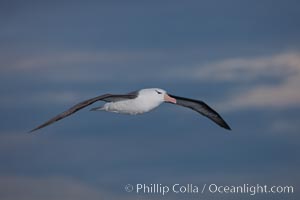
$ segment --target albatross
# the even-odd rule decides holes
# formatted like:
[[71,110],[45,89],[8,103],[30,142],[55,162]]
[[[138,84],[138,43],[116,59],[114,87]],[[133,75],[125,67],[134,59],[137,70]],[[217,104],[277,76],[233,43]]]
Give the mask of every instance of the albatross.
[[157,88],[146,88],[148,89],[143,89],[133,92],[125,94],[104,94],[81,102],[73,106],[67,110],[61,113],[35,128],[29,132],[33,132],[39,129],[43,128],[60,120],[98,101],[102,101],[106,102],[103,106],[92,108],[91,111],[103,111],[134,115],[138,114],[142,114],[150,111],[157,107],[164,102],[189,108],[197,112],[210,119],[221,127],[230,130],[232,129],[229,126],[218,113],[204,102],[200,100],[192,99],[168,94],[165,90]]

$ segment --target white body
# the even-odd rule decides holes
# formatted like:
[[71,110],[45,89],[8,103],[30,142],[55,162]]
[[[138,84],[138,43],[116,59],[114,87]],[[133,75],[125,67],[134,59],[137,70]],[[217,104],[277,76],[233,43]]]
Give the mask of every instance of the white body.
[[144,89],[139,91],[137,98],[133,99],[125,100],[114,102],[105,103],[103,107],[98,110],[104,110],[104,111],[120,113],[125,114],[132,114],[132,115],[145,113],[157,107],[162,103],[164,102],[164,96],[166,93],[164,90],[156,88],[153,88],[149,89]]

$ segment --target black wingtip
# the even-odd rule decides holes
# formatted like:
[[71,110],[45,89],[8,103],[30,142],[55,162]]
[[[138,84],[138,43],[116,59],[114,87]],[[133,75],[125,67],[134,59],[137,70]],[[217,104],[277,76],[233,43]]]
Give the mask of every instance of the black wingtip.
[[232,130],[230,126],[224,121],[226,120],[223,120],[220,116],[221,122],[218,123],[217,121],[217,124],[225,129],[229,130],[230,132]]
[[232,130],[230,126],[226,124],[225,126],[221,126],[224,128],[230,131]]
[[34,132],[39,129],[40,129],[40,127],[36,127],[38,128],[35,128],[27,132],[30,134]]
[[32,133],[40,129],[44,128],[44,127],[49,125],[50,124],[52,123],[49,123],[49,121],[45,123],[29,131],[28,133]]

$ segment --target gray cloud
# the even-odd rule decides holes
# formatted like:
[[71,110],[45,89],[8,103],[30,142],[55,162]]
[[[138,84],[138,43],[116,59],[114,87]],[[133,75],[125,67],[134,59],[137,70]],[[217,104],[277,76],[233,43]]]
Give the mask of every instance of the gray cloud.
[[[200,84],[213,82],[221,84],[224,83],[234,83],[235,87],[225,95],[227,99],[215,103],[223,110],[231,110],[242,109],[252,107],[262,107],[281,108],[298,106],[300,101],[300,96],[298,91],[298,87],[300,78],[300,67],[299,52],[295,51],[267,56],[258,56],[247,58],[228,58],[218,61],[201,64],[182,67],[176,66],[171,68],[161,65],[150,67],[139,67],[138,65],[154,59],[155,62],[170,58],[177,54],[171,53],[165,54],[157,52],[134,52],[130,53],[120,52],[70,52],[51,54],[35,57],[28,57],[7,65],[9,73],[13,71],[28,73],[38,72],[39,77],[52,82],[76,82],[76,84],[83,82],[96,82],[100,80],[103,82],[114,82],[118,76],[121,82],[134,80],[134,82],[150,82],[172,80],[172,82],[177,82],[182,80],[199,82]],[[36,103],[41,102],[69,102],[90,96],[85,92],[81,92],[77,94],[73,91],[46,91],[48,90],[30,95],[24,97],[24,101],[28,100]],[[3,96],[1,102],[13,102],[13,99],[19,99],[9,95],[9,97]],[[82,67],[83,64],[88,67]]]
[[40,199],[47,200],[71,200],[94,199],[111,199],[120,198],[119,195],[110,194],[108,191],[104,191],[98,187],[89,184],[82,181],[71,178],[65,177],[57,177],[53,176],[49,177],[42,177],[20,176],[8,176],[0,176],[0,198],[7,200],[16,200],[20,199],[27,200],[36,200]]
[[201,64],[197,66],[191,67],[187,70],[181,68],[169,71],[169,73],[178,78],[190,78],[202,82],[218,82],[222,83],[227,82],[236,84],[232,94],[227,94],[228,98],[218,103],[221,110],[234,110],[252,107],[277,108],[281,108],[299,106],[300,98],[300,94],[298,91],[298,87],[300,83],[300,53],[296,51],[292,52],[278,54],[267,56],[258,56],[250,58],[231,58],[205,64]]

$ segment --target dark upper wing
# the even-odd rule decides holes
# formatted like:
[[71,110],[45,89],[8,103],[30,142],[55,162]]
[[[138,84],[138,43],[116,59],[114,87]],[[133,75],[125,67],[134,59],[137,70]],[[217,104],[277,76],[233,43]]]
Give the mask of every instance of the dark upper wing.
[[176,104],[186,107],[190,108],[207,117],[216,123],[220,126],[226,129],[231,130],[231,129],[229,126],[222,118],[219,114],[205,103],[203,101],[185,98],[184,97],[180,97],[168,94],[171,98],[172,97],[176,99]]
[[115,102],[124,100],[136,98],[138,95],[138,91],[134,91],[124,95],[113,95],[106,97],[103,99],[102,100],[102,101],[109,102]]
[[31,132],[35,131],[49,125],[66,117],[74,113],[83,108],[92,104],[97,101],[101,101],[100,100],[109,102],[114,101],[119,101],[123,100],[136,98],[136,95],[132,94],[121,95],[103,94],[105,95],[98,96],[84,101],[77,104],[73,106],[67,110],[52,118],[41,125],[37,127],[30,131]]

